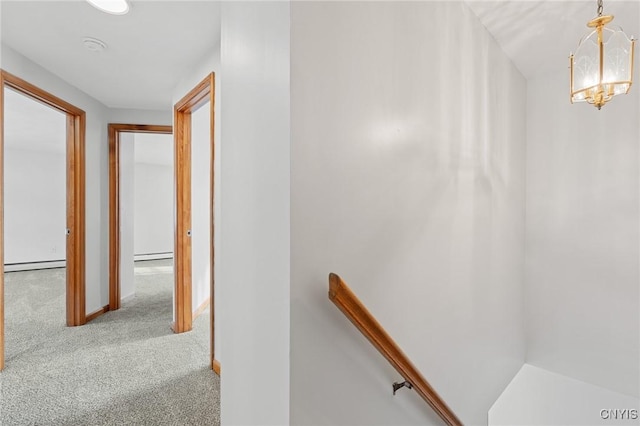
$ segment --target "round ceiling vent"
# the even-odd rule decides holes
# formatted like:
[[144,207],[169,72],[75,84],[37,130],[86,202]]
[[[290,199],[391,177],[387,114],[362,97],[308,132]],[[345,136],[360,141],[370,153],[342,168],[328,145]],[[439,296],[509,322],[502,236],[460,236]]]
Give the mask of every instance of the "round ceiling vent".
[[83,37],[83,44],[87,50],[91,51],[92,52],[98,53],[103,51],[106,50],[107,46],[104,42],[98,39],[89,37],[85,37],[84,39]]

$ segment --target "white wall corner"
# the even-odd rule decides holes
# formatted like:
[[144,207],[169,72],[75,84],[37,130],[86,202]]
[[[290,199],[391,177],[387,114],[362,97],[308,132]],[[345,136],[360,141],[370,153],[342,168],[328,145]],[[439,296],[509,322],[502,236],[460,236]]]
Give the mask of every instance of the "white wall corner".
[[222,215],[220,262],[216,262],[219,274],[216,279],[221,305],[217,322],[221,324],[222,345],[221,406],[222,425],[289,425],[290,396],[289,392],[290,358],[289,312],[290,308],[290,113],[289,46],[290,2],[222,2],[221,58],[222,62],[221,109],[222,192],[221,197]]

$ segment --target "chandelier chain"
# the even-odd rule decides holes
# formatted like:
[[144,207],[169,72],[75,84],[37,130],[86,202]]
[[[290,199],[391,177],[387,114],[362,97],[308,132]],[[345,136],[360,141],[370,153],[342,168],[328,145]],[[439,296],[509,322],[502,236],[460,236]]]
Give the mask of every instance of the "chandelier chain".
[[598,7],[597,9],[598,17],[602,16],[603,10],[603,0],[598,0],[597,3]]

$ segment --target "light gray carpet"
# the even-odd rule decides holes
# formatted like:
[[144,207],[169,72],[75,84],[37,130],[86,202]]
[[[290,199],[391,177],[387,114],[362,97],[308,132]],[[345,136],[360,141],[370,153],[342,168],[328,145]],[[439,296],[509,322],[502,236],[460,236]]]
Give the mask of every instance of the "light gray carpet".
[[172,317],[172,270],[170,261],[136,262],[136,297],[122,306],[121,310],[106,313],[85,326],[70,328],[65,326],[65,269],[6,273],[5,278],[6,369],[0,373],[0,425],[219,425],[219,377],[209,369],[209,338],[208,311],[195,320],[193,332],[176,335],[169,328]]

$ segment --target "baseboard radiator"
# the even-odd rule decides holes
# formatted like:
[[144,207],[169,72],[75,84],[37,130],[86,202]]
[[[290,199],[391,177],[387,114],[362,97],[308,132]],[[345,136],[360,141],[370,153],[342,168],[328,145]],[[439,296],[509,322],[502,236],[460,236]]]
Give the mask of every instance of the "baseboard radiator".
[[[4,272],[13,272],[33,270],[51,269],[58,268],[66,268],[66,260],[61,259],[59,260],[33,261],[27,262],[4,263]],[[166,259],[173,259],[173,252],[162,252],[156,253],[138,254],[134,255],[134,261],[159,260]]]
[[36,270],[58,268],[66,268],[66,260],[51,260],[49,261],[36,261],[30,262],[8,263],[4,265],[4,272],[16,272],[21,271]]
[[172,259],[173,257],[173,252],[161,252],[157,253],[153,253],[135,254],[134,257],[134,261],[158,260],[165,259]]

